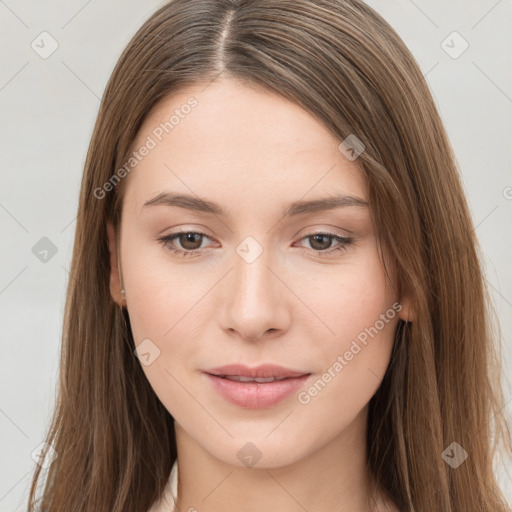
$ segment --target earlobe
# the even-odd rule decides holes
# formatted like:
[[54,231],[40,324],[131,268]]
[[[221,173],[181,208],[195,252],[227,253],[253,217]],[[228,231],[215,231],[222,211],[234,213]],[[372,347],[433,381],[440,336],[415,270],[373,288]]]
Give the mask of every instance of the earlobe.
[[120,268],[117,250],[116,238],[114,228],[111,222],[107,222],[107,233],[110,256],[110,289],[111,295],[114,301],[121,306],[127,305],[122,292],[123,287],[120,272]]
[[410,300],[406,298],[404,298],[398,302],[401,306],[399,314],[399,318],[405,322],[411,322],[415,321],[416,316]]

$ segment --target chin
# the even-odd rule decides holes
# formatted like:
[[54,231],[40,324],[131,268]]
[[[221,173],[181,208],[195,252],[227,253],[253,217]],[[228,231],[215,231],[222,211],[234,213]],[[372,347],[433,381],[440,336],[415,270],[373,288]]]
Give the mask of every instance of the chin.
[[273,438],[265,438],[266,434],[262,436],[260,429],[258,435],[253,435],[249,432],[245,435],[236,436],[225,445],[217,444],[214,446],[203,446],[212,455],[228,464],[242,468],[245,467],[250,468],[271,469],[290,465],[295,463],[307,455],[307,449],[302,440],[296,440],[290,435],[282,436],[270,434]]

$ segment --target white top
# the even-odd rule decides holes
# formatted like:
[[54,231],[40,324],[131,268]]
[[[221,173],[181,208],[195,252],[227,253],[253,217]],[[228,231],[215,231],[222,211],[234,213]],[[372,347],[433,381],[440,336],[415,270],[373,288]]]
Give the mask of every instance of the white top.
[[172,467],[170,475],[160,500],[155,503],[148,512],[174,512],[177,499],[178,468],[177,459],[176,459]]

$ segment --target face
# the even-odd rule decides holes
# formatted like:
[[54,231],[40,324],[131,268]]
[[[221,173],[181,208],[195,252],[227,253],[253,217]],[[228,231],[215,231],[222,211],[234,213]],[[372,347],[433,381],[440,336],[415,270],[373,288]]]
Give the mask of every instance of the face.
[[[387,367],[401,307],[393,291],[388,286],[378,250],[367,200],[367,187],[363,171],[339,149],[339,141],[319,121],[294,104],[277,95],[226,79],[211,84],[187,88],[162,100],[148,116],[140,130],[134,148],[149,147],[127,177],[118,253],[109,227],[110,246],[114,250],[111,281],[112,295],[118,299],[122,286],[141,365],[155,393],[174,418],[179,428],[204,450],[221,461],[242,466],[246,454],[260,456],[259,467],[275,467],[296,462],[341,436],[357,419],[364,420],[368,402],[378,388]],[[317,208],[324,199],[342,198],[337,206]],[[243,365],[237,368],[219,368],[227,365]]]

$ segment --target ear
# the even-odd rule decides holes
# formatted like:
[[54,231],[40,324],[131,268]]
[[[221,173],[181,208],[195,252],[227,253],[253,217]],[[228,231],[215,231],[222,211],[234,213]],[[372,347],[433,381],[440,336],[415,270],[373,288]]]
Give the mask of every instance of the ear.
[[409,298],[404,296],[399,302],[402,307],[398,315],[400,319],[406,322],[413,322],[416,318],[416,314],[414,309]]
[[413,322],[416,318],[416,311],[412,304],[409,293],[404,292],[404,290],[399,290],[398,283],[396,261],[384,247],[384,260],[386,263],[386,267],[389,273],[391,286],[396,302],[400,305],[400,309],[397,308],[399,320],[400,319],[405,322]]
[[110,220],[107,224],[107,229],[108,243],[110,254],[110,287],[111,295],[114,301],[121,306],[125,306],[126,302],[122,293],[123,286],[120,271],[120,267],[118,259],[116,240],[114,228]]

